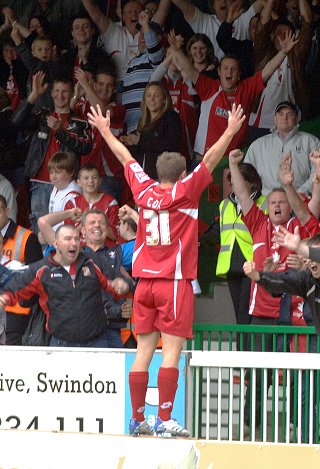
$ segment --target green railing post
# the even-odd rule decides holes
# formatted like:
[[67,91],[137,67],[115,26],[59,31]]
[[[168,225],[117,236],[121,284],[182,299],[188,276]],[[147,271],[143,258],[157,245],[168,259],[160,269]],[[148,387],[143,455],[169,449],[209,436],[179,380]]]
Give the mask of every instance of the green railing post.
[[[227,349],[232,351],[238,333],[240,338],[239,342],[241,351],[244,350],[244,338],[247,334],[249,350],[254,351],[255,339],[256,334],[261,334],[262,352],[266,347],[266,336],[272,333],[272,349],[276,351],[277,341],[277,336],[282,336],[284,341],[283,348],[285,354],[288,349],[288,342],[290,337],[294,336],[294,349],[298,352],[299,336],[302,334],[306,335],[306,339],[307,351],[310,351],[311,341],[311,336],[315,334],[315,327],[279,326],[268,326],[240,325],[230,324],[226,325],[216,324],[194,324],[194,331],[195,334],[193,342],[188,341],[188,348],[196,350],[223,350],[223,343],[227,343]],[[290,392],[293,397],[291,400],[291,406],[293,411],[289,413],[293,416],[293,435],[296,442],[298,385],[298,372],[294,371],[291,375],[293,375],[293,392],[291,393],[291,383],[287,381],[286,370],[283,370],[282,403],[282,417],[281,421],[282,431],[279,440],[285,442],[286,438],[286,391]],[[200,379],[199,386],[199,402],[194,402],[194,416],[197,405],[199,417],[197,423],[193,417],[193,430],[198,429],[198,435],[202,438],[202,412],[203,408],[202,389],[203,374],[201,368],[199,372]],[[314,405],[310,402],[309,395],[310,381],[309,374],[306,372],[306,381],[305,385],[307,398],[305,404],[305,412],[303,417],[305,425],[305,434],[301,436],[308,441],[308,430],[309,416],[308,409],[309,405]],[[320,372],[316,371],[315,375],[316,387],[315,394],[316,404],[315,427],[319,429],[320,393]],[[275,421],[275,371],[273,371],[272,402],[272,442],[275,438],[275,431],[274,427]],[[263,403],[264,395],[264,375],[263,370],[257,370],[257,374],[261,372],[261,403]],[[252,402],[250,403],[250,435],[252,439],[254,429],[252,427]],[[251,386],[250,399],[252,400],[252,375],[253,371],[249,370],[250,381],[247,385]],[[262,439],[263,425],[263,413],[261,410],[260,435]],[[320,338],[317,336],[316,349],[320,354]],[[315,443],[319,443],[319,435],[316,431]],[[229,378],[229,391],[232,384],[232,375]],[[239,429],[240,427],[240,411],[239,413]],[[194,396],[196,390],[194,381]],[[240,378],[244,378],[241,371]]]

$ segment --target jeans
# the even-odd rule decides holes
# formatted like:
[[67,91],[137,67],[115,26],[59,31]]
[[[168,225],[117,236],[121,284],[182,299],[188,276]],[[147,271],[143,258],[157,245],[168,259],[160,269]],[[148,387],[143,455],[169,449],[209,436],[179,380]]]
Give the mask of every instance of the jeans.
[[48,213],[50,196],[53,188],[53,184],[42,182],[36,182],[32,181],[30,190],[31,192],[31,210],[30,219],[32,231],[37,234],[39,230],[37,222],[40,217]]
[[56,337],[52,336],[50,342],[50,347],[78,347],[101,348],[108,348],[110,347],[107,336],[106,331],[104,333],[97,337],[86,342],[70,342],[60,339]]
[[123,348],[123,344],[121,340],[121,338],[120,329],[112,329],[108,328],[106,331],[106,335],[108,342],[110,348]]

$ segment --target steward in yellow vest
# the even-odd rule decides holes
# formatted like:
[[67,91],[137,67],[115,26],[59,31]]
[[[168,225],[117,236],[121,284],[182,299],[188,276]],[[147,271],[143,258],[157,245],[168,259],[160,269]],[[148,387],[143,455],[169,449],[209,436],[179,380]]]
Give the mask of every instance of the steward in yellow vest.
[[[220,225],[220,248],[216,270],[216,275],[220,277],[225,278],[232,275],[232,257],[234,254],[234,248],[237,248],[236,242],[240,250],[245,261],[252,260],[253,258],[253,243],[251,235],[248,230],[241,217],[241,209],[233,193],[219,204],[220,217],[219,221]],[[267,202],[266,197],[262,195],[254,194],[253,197],[256,203],[262,211],[267,212]],[[241,259],[240,264],[241,272],[242,270],[243,263]],[[235,273],[238,272],[238,266],[237,269]]]
[[[216,275],[223,278],[227,279],[228,286],[234,309],[236,322],[238,324],[250,324],[252,318],[249,314],[250,282],[243,273],[243,265],[245,261],[253,258],[253,243],[252,238],[246,226],[242,220],[242,210],[233,192],[228,197],[221,202],[219,208],[220,246],[216,269]],[[255,168],[250,163],[240,163],[239,168],[247,184],[251,197],[266,214],[267,210],[267,201],[266,197],[261,195],[262,185],[261,179]],[[244,336],[244,343],[240,344],[239,336],[237,336],[237,350],[243,349],[247,350],[247,338]],[[232,182],[229,174],[229,180],[232,187]]]

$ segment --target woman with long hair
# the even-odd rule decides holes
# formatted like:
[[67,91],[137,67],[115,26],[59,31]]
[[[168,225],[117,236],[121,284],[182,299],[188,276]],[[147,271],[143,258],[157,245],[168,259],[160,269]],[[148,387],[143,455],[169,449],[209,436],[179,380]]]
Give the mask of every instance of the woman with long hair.
[[157,179],[156,162],[158,156],[165,151],[172,152],[179,152],[181,143],[181,122],[178,114],[174,111],[170,95],[162,82],[149,82],[145,89],[141,105],[141,117],[139,121],[136,133],[121,137],[120,140],[130,147],[131,152],[150,177]]
[[189,40],[186,46],[186,54],[193,65],[200,73],[204,73],[214,79],[218,77],[217,70],[219,63],[214,51],[214,47],[211,41],[207,35],[200,33],[195,33]]

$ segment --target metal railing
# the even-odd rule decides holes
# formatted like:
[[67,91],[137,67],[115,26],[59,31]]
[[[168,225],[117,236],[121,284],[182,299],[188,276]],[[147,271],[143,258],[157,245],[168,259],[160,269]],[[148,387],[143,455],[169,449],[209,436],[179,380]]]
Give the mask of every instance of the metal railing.
[[[240,440],[307,443],[319,443],[320,360],[316,352],[320,352],[320,341],[312,327],[273,326],[207,325],[196,324],[194,328],[194,339],[188,342],[188,349],[194,351],[190,362],[191,368],[195,368],[193,384],[193,433],[195,437],[231,440]],[[272,335],[272,352],[247,352],[236,353],[236,337],[239,333],[240,350],[244,350],[246,344],[254,351],[256,336],[260,335],[262,350],[265,350],[266,337]],[[299,341],[304,336],[307,353],[282,353],[289,350],[289,339],[293,350],[297,350]]]
[[306,350],[310,352],[311,346],[311,338],[316,338],[316,353],[320,353],[320,337],[315,337],[315,327],[302,327],[286,325],[287,326],[256,326],[252,325],[218,324],[193,324],[194,338],[187,342],[187,350],[200,350],[204,351],[217,350],[230,350],[228,351],[236,350],[236,339],[239,334],[240,351],[246,351],[245,343],[247,337],[247,350],[254,350],[254,336],[258,334],[262,335],[262,344],[265,344],[265,338],[267,334],[272,334],[273,351],[277,351],[277,337],[283,337],[283,352],[289,351],[288,344],[289,339],[293,336],[295,344],[295,351],[298,351],[298,340],[302,335],[306,335]]

